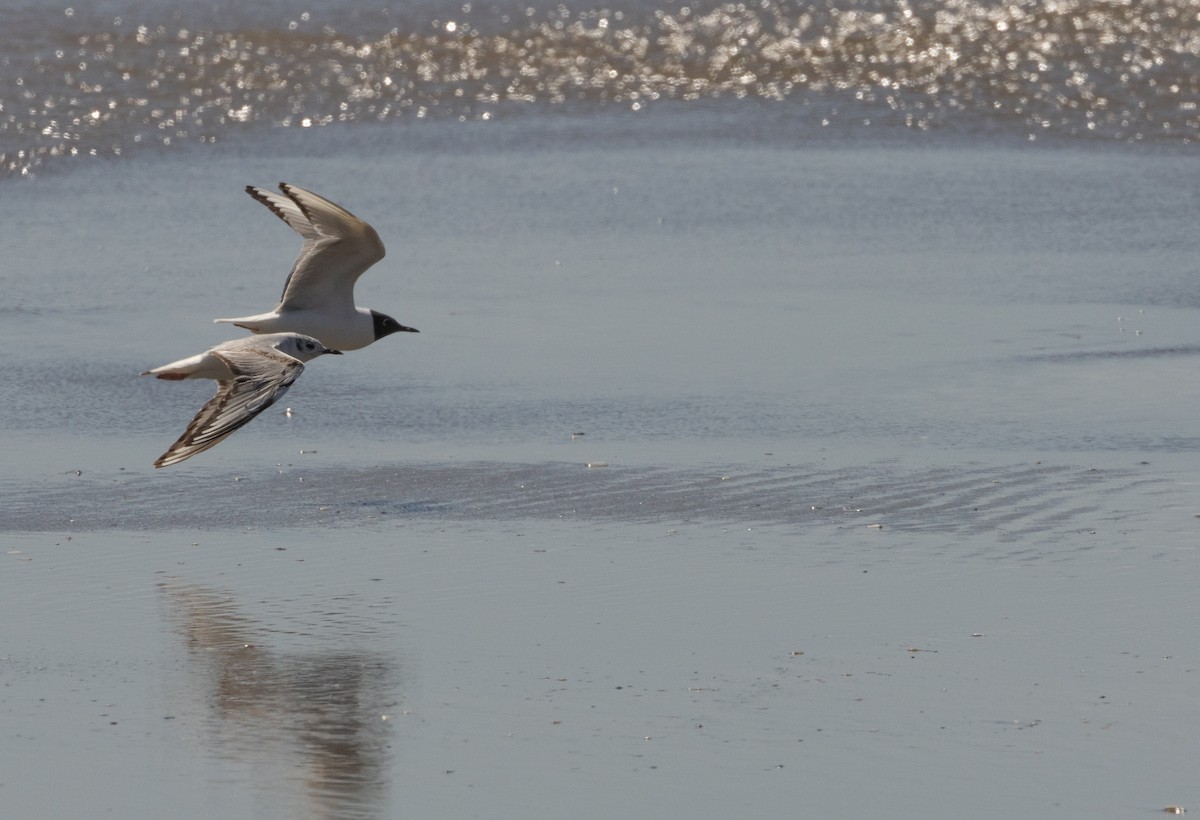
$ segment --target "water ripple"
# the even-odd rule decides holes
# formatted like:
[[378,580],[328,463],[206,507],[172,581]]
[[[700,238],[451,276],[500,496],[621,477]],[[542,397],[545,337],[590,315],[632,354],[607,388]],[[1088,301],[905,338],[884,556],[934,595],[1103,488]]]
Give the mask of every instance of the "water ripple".
[[[1166,480],[1140,470],[1098,470],[1063,464],[962,465],[907,469],[885,462],[844,468],[804,465],[770,468],[589,468],[572,464],[487,464],[406,466],[402,469],[320,469],[281,473],[267,479],[196,484],[189,477],[123,476],[115,480],[67,477],[50,485],[9,488],[9,504],[0,520],[0,529],[20,532],[62,527],[68,513],[72,526],[87,529],[189,529],[390,526],[413,520],[492,522],[522,520],[616,521],[668,525],[699,522],[793,528],[861,527],[876,525],[896,531],[959,534],[992,533],[1002,542],[1035,536],[1042,544],[1073,537],[1112,515],[1115,507],[1170,485]],[[60,516],[50,521],[46,509],[59,510]]]

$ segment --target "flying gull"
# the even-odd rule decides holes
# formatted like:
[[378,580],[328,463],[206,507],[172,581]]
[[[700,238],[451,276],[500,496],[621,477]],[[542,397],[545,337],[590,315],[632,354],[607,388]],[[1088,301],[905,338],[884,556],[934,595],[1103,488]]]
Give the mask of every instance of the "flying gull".
[[217,392],[198,412],[179,439],[153,463],[156,468],[178,463],[215,445],[250,421],[282,396],[304,369],[303,363],[323,354],[339,354],[312,337],[295,333],[276,333],[245,337],[222,343],[200,354],[145,371],[140,375],[153,375],[163,380],[214,379],[218,382]]
[[359,349],[395,332],[419,332],[382,313],[355,305],[353,291],[356,280],[371,266],[385,256],[385,249],[376,231],[368,224],[338,205],[314,193],[286,183],[280,183],[281,194],[252,186],[246,186],[247,193],[270,209],[303,238],[303,245],[285,284],[280,304],[272,312],[239,318],[215,319],[219,323],[232,323],[258,334],[293,332],[309,335],[330,346],[343,350]]

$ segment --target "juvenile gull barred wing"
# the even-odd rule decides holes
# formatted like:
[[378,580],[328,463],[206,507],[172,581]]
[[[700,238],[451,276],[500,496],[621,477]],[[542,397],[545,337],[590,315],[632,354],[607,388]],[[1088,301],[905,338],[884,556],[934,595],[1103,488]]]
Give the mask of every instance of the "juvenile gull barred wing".
[[222,350],[213,352],[226,363],[235,375],[233,379],[219,381],[217,393],[198,412],[179,439],[153,463],[156,468],[175,464],[212,447],[246,424],[285,394],[305,367],[299,360],[271,348],[252,348],[245,350]]

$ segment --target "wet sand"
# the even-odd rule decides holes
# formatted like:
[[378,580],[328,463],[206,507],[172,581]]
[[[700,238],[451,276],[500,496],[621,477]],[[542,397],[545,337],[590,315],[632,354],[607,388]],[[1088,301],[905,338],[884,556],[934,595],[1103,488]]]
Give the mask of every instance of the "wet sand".
[[[612,146],[547,138],[528,150],[501,131],[406,147],[328,132],[303,141],[83,170],[7,187],[0,209],[22,275],[7,274],[0,337],[12,364],[3,385],[0,619],[0,799],[12,816],[235,817],[663,817],[778,814],[1001,817],[1135,815],[1194,800],[1196,634],[1196,292],[1190,159],[1177,154],[935,145],[894,148],[671,142],[643,124]],[[138,371],[220,341],[212,316],[269,308],[295,251],[295,238],[239,191],[278,178],[311,186],[373,221],[390,255],[363,279],[359,299],[423,331],[308,369],[278,409],[176,470],[149,467],[211,390],[137,379]]]

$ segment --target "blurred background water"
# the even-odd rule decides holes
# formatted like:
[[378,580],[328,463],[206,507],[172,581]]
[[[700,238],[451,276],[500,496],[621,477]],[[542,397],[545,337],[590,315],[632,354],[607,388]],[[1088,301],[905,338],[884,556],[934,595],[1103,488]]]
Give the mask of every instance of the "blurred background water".
[[369,5],[347,0],[318,4],[281,0],[251,3],[118,0],[81,4],[4,0],[0,53],[0,170],[22,176],[77,157],[128,157],[150,148],[169,149],[238,139],[264,129],[342,127],[415,120],[482,121],[520,117],[590,117],[600,112],[717,107],[731,112],[725,127],[742,130],[746,111],[754,110],[753,132],[769,131],[776,116],[787,122],[775,139],[795,139],[797,130],[939,130],[965,134],[1119,142],[1191,143],[1200,127],[1200,20],[1193,4],[1177,0],[1143,2],[935,0],[905,2],[620,0],[613,3],[446,2],[442,0]]

